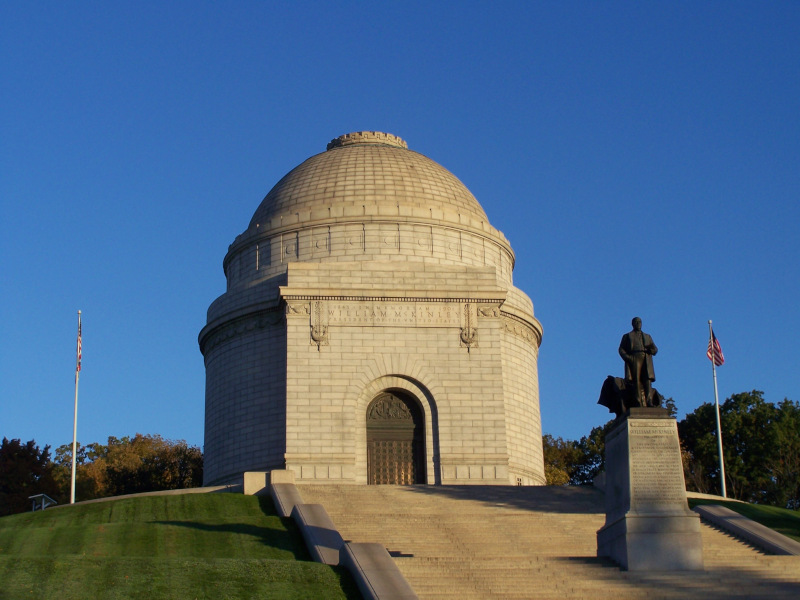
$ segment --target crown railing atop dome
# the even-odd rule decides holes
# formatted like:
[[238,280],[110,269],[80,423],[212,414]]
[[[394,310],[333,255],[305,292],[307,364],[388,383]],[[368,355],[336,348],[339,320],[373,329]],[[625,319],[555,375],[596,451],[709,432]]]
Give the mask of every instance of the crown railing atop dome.
[[408,147],[407,143],[399,137],[392,134],[374,131],[360,131],[342,135],[332,140],[327,145],[326,150],[357,144],[382,144],[407,149]]

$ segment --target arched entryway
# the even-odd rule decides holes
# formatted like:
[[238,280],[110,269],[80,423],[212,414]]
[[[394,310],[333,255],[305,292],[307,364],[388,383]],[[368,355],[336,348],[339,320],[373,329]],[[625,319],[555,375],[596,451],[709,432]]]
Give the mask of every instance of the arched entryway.
[[422,410],[417,401],[408,394],[399,390],[385,390],[371,401],[367,409],[366,421],[367,433],[367,472],[369,484],[408,484],[425,483],[425,462],[424,419]]

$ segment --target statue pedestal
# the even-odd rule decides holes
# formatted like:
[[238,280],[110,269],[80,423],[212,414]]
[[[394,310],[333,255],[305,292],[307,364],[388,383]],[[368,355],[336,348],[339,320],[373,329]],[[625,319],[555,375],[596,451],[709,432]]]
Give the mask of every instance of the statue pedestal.
[[597,533],[598,556],[609,557],[628,570],[670,571],[675,570],[703,570],[702,544],[699,515],[689,510],[687,503],[676,421],[662,408],[631,408],[628,416],[606,435],[606,488],[605,493],[606,523]]

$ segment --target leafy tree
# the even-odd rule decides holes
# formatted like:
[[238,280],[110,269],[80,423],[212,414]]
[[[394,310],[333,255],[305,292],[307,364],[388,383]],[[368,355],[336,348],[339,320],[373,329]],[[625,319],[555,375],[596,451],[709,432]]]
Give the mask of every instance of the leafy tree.
[[[105,447],[97,443],[92,443],[85,446],[76,442],[76,485],[75,495],[78,500],[92,499],[104,496],[103,492],[105,487],[103,469],[94,462],[105,451]],[[61,494],[65,501],[69,499],[71,486],[71,475],[72,443],[59,446],[56,450],[54,462],[54,476],[59,485]]]
[[576,442],[568,440],[564,440],[560,437],[556,438],[546,433],[543,437],[543,449],[546,481],[547,485],[566,485],[570,482],[575,466],[579,463],[581,456],[581,452],[577,447]]
[[580,454],[580,458],[573,471],[570,483],[574,485],[591,485],[595,477],[603,470],[605,461],[605,438],[607,434],[614,426],[616,421],[612,419],[603,425],[592,428],[588,436],[583,436],[576,444]]
[[719,470],[717,460],[717,444],[716,437],[714,405],[708,403],[704,403],[678,423],[679,435],[681,443],[686,449],[689,458],[684,461],[684,471],[687,488],[691,491],[696,491],[704,493],[721,490],[719,483]]
[[39,448],[33,439],[24,444],[18,439],[9,440],[4,437],[0,446],[0,516],[31,510],[30,496],[43,493],[61,502],[59,488],[53,476],[53,464],[50,459],[50,447]]
[[202,457],[199,448],[189,448],[185,441],[173,442],[157,436],[145,436],[138,434],[133,438],[125,438],[118,440],[109,439],[108,452],[105,457],[108,493],[116,495],[158,490],[177,489],[202,485]]
[[[183,440],[175,441],[166,440],[160,436],[136,434],[133,438],[128,436],[121,438],[109,437],[106,445],[96,443],[78,447],[77,455],[76,497],[80,500],[143,492],[202,486],[202,454],[199,448],[190,446]],[[70,475],[72,444],[59,447],[56,454],[60,482],[68,488]]]
[[677,407],[675,402],[673,398],[669,397],[664,400],[663,407],[667,410],[670,417],[675,418],[677,417]]
[[778,406],[778,414],[774,423],[775,431],[775,451],[771,465],[775,488],[773,502],[790,509],[800,510],[800,404],[785,399]]
[[[726,485],[730,496],[751,502],[772,504],[796,510],[800,509],[800,404],[786,399],[777,405],[765,401],[760,390],[731,395],[720,407],[726,474]],[[546,480],[549,485],[589,485],[604,468],[605,438],[615,424],[613,420],[593,429],[577,442],[547,435],[543,437]],[[687,489],[707,493],[721,491],[716,432],[715,406],[706,402],[678,423],[682,459]],[[677,409],[673,398],[666,398],[663,405],[672,417],[676,416]]]
[[[800,508],[800,416],[800,405],[787,399],[777,406],[763,399],[763,392],[755,390],[732,395],[720,407],[720,414],[726,475],[726,486],[730,496],[751,502],[775,504],[789,508]],[[698,491],[721,491],[716,432],[715,406],[706,402],[679,423],[679,432],[689,458],[685,466],[687,485]]]
[[768,488],[770,488],[770,464],[771,454],[776,442],[773,422],[777,416],[775,406],[763,400],[763,392],[742,393],[733,395],[723,404],[721,417],[723,430],[723,452],[725,459],[727,483],[733,497],[754,502],[768,502]]

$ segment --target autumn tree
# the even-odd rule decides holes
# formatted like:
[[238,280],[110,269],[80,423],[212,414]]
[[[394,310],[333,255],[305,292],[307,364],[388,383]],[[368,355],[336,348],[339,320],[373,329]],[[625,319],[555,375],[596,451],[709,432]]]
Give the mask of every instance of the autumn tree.
[[570,483],[574,469],[580,460],[581,454],[574,441],[561,439],[561,437],[556,438],[546,433],[543,437],[543,453],[545,469],[546,485],[566,485]]
[[[77,468],[76,496],[80,499],[87,499],[153,491],[198,487],[202,485],[202,454],[199,448],[188,445],[184,440],[176,441],[167,440],[158,435],[147,435],[137,434],[132,438],[128,436],[121,438],[109,437],[105,445],[97,443],[79,447],[76,456]],[[65,473],[71,462],[71,445],[65,445],[58,448],[56,456],[61,482],[65,477]]]
[[[105,481],[103,468],[94,462],[104,451],[105,447],[97,443],[92,443],[85,446],[76,442],[76,471],[75,494],[76,499],[83,500],[104,497]],[[54,461],[54,476],[60,488],[62,497],[69,499],[71,484],[72,444],[63,444],[56,449]]]

